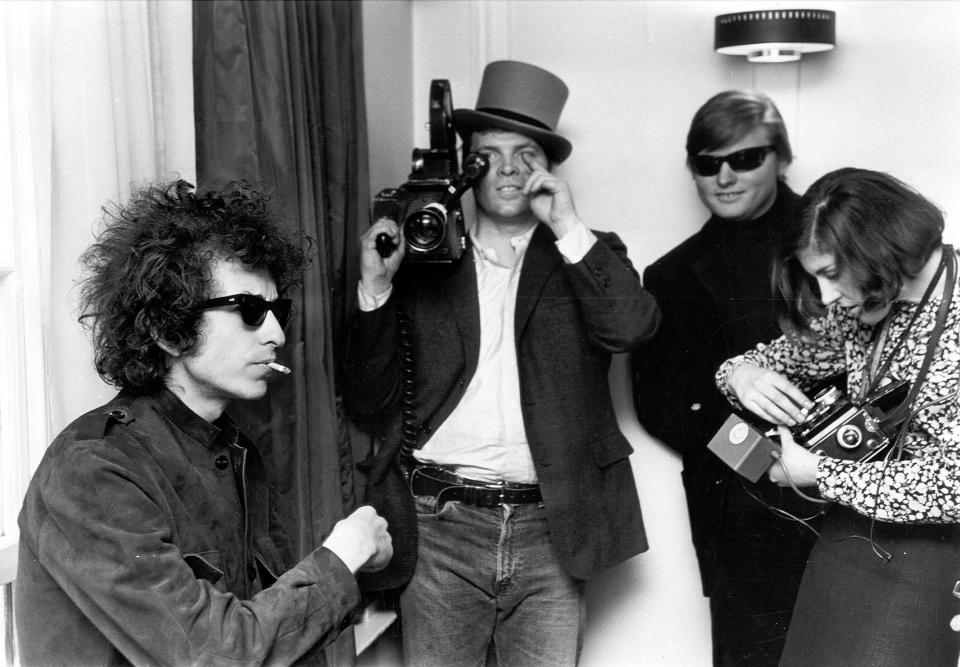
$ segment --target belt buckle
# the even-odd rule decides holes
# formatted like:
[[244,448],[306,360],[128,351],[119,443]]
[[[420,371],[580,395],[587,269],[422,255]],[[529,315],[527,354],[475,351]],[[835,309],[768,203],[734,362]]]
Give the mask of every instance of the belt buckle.
[[494,507],[502,507],[505,503],[506,482],[502,480],[497,483],[486,483],[481,486],[477,487],[478,492],[482,493],[485,491],[494,491],[497,493],[496,502],[488,505],[477,503],[481,506]]
[[[503,502],[503,494],[497,484],[482,483],[480,484],[462,484],[458,486],[463,492],[462,501],[472,506],[491,508],[501,506]],[[490,492],[498,493],[495,497]]]
[[414,487],[417,479],[422,478],[439,482],[442,481],[430,476],[424,469],[424,466],[413,466],[410,470],[407,480],[409,490],[412,496],[417,494],[414,491]]

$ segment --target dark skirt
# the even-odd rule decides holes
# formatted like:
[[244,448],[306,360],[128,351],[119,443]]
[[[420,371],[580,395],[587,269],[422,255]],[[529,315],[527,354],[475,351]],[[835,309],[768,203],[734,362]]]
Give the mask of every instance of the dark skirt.
[[960,577],[960,525],[904,525],[873,522],[872,540],[893,556],[887,563],[874,554],[869,542],[871,520],[844,507],[833,507],[824,520],[820,537],[808,560],[780,665],[806,667],[811,665],[847,667],[859,665],[900,667],[913,665],[957,667],[960,650],[960,635],[949,628],[950,619],[960,612],[960,601],[952,595],[954,584]]

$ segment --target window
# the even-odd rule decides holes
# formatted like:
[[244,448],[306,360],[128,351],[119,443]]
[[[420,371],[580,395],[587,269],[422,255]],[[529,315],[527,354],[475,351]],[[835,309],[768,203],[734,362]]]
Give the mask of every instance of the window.
[[43,90],[48,79],[41,71],[44,41],[36,31],[43,23],[37,19],[47,11],[44,5],[28,3],[0,3],[0,86],[9,102],[0,107],[0,588],[0,625],[0,654],[7,665],[16,663],[12,618],[12,583],[16,574],[18,535],[16,520],[29,479],[48,442],[48,433],[42,327],[43,307],[42,248],[48,236],[49,212],[38,203],[49,201],[49,133],[44,121],[45,113],[36,103],[35,92]]

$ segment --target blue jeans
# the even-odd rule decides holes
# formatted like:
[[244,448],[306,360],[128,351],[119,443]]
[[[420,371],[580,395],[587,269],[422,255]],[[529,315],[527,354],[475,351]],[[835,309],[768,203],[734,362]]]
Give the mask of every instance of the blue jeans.
[[482,667],[487,661],[488,649],[501,667],[563,666],[576,664],[580,651],[584,609],[583,582],[568,575],[555,556],[543,506],[536,503],[485,508],[450,501],[437,508],[434,497],[416,497],[419,536],[418,561],[413,578],[401,596],[401,611],[404,661],[407,666]]

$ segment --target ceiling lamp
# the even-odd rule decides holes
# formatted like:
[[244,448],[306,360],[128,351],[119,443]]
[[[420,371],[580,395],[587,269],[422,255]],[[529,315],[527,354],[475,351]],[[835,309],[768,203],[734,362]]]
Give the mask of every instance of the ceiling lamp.
[[831,50],[835,44],[835,12],[816,9],[785,9],[750,11],[720,15],[715,18],[715,52],[726,55],[745,56],[751,62],[786,62],[799,60],[802,54]]

